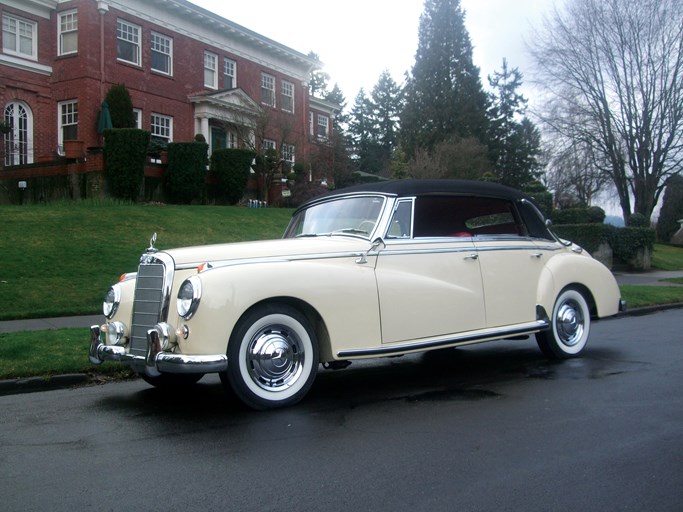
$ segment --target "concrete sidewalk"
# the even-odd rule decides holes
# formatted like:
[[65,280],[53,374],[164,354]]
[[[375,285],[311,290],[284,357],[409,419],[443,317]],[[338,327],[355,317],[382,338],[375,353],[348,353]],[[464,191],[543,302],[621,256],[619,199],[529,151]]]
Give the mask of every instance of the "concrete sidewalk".
[[57,329],[68,328],[88,328],[92,325],[101,325],[104,321],[104,315],[93,315],[36,319],[14,320],[0,322],[0,333]]

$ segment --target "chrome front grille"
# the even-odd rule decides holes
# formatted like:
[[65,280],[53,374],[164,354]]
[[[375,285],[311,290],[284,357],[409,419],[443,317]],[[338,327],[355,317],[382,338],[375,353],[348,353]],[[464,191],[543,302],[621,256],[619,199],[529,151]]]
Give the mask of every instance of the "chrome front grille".
[[137,276],[131,323],[130,346],[130,352],[135,355],[146,356],[147,346],[146,339],[148,331],[161,321],[165,321],[168,314],[168,307],[173,276],[173,262],[167,255],[159,254],[144,254],[139,265]]

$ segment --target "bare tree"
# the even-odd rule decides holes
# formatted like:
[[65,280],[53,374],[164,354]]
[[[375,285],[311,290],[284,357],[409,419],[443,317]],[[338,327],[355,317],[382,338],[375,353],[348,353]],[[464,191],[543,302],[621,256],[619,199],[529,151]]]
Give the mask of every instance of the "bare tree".
[[683,3],[679,0],[574,0],[567,3],[564,10],[555,10],[535,37],[532,52],[539,71],[538,81],[550,94],[542,117],[550,128],[576,145],[582,145],[593,158],[593,164],[612,181],[617,191],[623,215],[626,221],[633,211],[650,217],[670,175],[679,173],[683,153]]

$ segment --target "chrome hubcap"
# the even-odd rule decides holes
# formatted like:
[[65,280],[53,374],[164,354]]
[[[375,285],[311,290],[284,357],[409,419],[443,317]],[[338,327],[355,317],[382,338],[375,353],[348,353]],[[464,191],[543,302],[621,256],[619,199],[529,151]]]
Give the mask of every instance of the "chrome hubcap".
[[567,346],[574,346],[581,340],[584,332],[584,319],[583,312],[579,305],[573,301],[567,301],[558,308],[556,319],[556,330],[560,341]]
[[304,354],[301,341],[296,333],[283,326],[269,326],[257,332],[250,342],[246,353],[248,370],[253,381],[262,388],[269,391],[281,391],[289,387],[297,381],[303,371]]

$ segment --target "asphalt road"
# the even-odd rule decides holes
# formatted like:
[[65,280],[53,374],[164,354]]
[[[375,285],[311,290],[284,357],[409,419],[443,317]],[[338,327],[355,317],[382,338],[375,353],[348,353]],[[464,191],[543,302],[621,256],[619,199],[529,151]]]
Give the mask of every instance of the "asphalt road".
[[208,377],[180,396],[171,397],[139,381],[0,397],[0,509],[5,512],[20,511],[132,510],[327,511],[521,511],[678,511],[683,503],[683,312],[675,310],[639,317],[628,317],[596,323],[584,358],[553,364],[544,361],[533,342],[510,341],[418,356],[364,362],[338,372],[322,370],[307,400],[291,409],[262,413],[248,411],[227,399],[216,377]]

